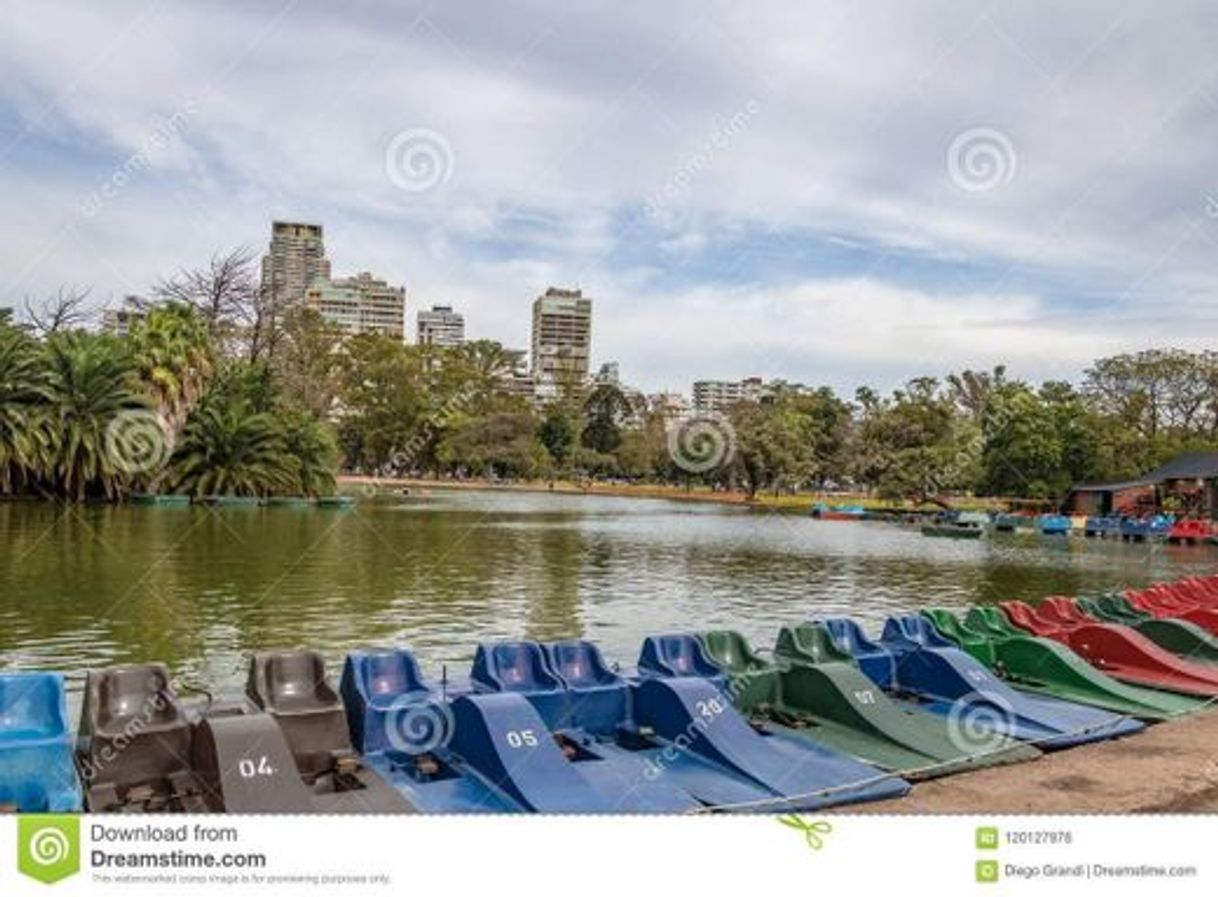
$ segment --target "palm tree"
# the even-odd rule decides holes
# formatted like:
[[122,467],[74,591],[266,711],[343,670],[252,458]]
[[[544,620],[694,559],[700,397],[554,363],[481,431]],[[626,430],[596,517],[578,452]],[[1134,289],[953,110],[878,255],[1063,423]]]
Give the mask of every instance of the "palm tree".
[[24,333],[16,328],[0,324],[0,493],[9,493],[32,477],[45,460],[49,434],[45,422],[43,370],[37,344]]
[[172,462],[169,481],[175,490],[198,496],[224,494],[255,496],[291,492],[298,483],[300,467],[288,451],[283,432],[275,418],[270,414],[253,412],[245,402],[220,397],[199,407],[186,424],[181,443]]
[[330,425],[308,415],[298,414],[290,417],[283,422],[283,426],[286,450],[295,461],[296,491],[309,496],[326,495],[334,492],[336,483],[335,475],[338,453],[335,436]]
[[48,460],[44,475],[52,489],[73,501],[82,501],[90,492],[114,499],[130,471],[114,448],[112,428],[124,413],[147,411],[147,401],[133,389],[129,360],[113,340],[80,332],[53,334],[45,345],[46,361],[46,420],[49,431]]
[[180,302],[171,302],[150,311],[146,319],[131,331],[131,348],[137,375],[150,393],[160,413],[174,434],[180,432],[190,411],[201,398],[214,372],[214,346],[205,320],[195,308]]

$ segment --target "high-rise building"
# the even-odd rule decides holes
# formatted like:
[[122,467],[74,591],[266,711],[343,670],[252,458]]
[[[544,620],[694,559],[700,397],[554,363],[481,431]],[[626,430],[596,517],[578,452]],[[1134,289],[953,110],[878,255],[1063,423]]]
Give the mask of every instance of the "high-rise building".
[[531,358],[533,374],[540,392],[553,393],[566,386],[583,384],[588,377],[590,360],[592,309],[592,299],[583,297],[581,290],[567,290],[550,287],[533,302]]
[[536,382],[529,369],[527,358],[527,351],[522,349],[504,349],[505,368],[498,378],[498,389],[505,393],[522,397],[533,401],[536,397]]
[[417,314],[417,341],[419,345],[432,345],[444,347],[454,347],[462,345],[465,340],[463,315],[454,311],[451,306],[441,305],[433,305],[430,310],[420,310]]
[[322,225],[274,220],[268,253],[262,257],[261,284],[263,294],[276,316],[286,309],[303,302],[307,291],[315,281],[330,279],[330,264],[325,255]]
[[725,410],[735,404],[745,401],[757,401],[761,396],[763,389],[763,380],[759,377],[750,377],[740,381],[704,380],[695,381],[693,385],[693,402],[694,410],[699,413],[711,413]]
[[395,287],[367,272],[363,272],[353,277],[333,279],[324,278],[315,280],[306,291],[306,304],[320,314],[323,319],[348,333],[379,332],[400,340],[405,337],[405,287]]

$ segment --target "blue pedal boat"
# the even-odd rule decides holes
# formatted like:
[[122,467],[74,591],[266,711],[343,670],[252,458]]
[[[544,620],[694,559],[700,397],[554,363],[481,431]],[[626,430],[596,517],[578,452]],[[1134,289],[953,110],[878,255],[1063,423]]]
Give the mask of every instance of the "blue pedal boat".
[[[716,682],[697,675],[628,678],[608,667],[595,644],[575,640],[541,644],[534,642],[503,642],[479,646],[470,679],[476,694],[453,702],[457,716],[453,749],[499,776],[500,788],[520,788],[521,770],[530,771],[529,751],[511,764],[486,765],[484,743],[532,748],[548,742],[558,746],[574,772],[610,803],[588,809],[604,812],[679,812],[705,808],[789,811],[902,795],[908,783],[832,751],[765,737],[735,711],[722,690],[722,673]],[[461,702],[493,697],[523,699],[537,716],[530,719],[519,709],[516,728],[480,718],[469,705],[462,716]],[[468,741],[486,728],[499,736]],[[686,656],[698,657],[701,650],[695,639]],[[717,669],[702,655],[700,669]]]
[[812,623],[825,629],[837,645],[851,653],[865,674],[885,690],[915,699],[922,706],[959,721],[961,738],[981,739],[987,731],[1034,743],[1038,748],[1052,750],[1134,733],[1145,728],[1141,721],[1072,702],[1020,692],[998,679],[983,665],[942,636],[920,614],[888,618],[879,642],[869,639],[855,621],[847,618],[830,618]]
[[81,810],[83,798],[74,763],[74,735],[69,728],[63,675],[51,673],[0,673],[0,805],[22,812],[71,812]]
[[1037,519],[1036,526],[1041,535],[1068,535],[1071,529],[1071,519],[1067,516],[1055,514],[1042,514]]
[[413,654],[405,649],[389,649],[352,652],[346,657],[339,688],[345,706],[352,743],[370,769],[391,784],[422,812],[480,813],[485,812],[523,812],[528,808],[496,788],[450,750],[454,714],[444,695],[437,694],[423,677]]
[[1121,533],[1121,519],[1113,516],[1100,517],[1086,517],[1084,528],[1085,536],[1089,538],[1102,538],[1119,537]]
[[811,801],[812,808],[901,796],[909,790],[909,783],[893,775],[885,777],[877,768],[846,754],[779,727],[750,724],[730,703],[727,674],[707,654],[700,640],[692,634],[672,634],[648,637],[641,647],[639,665],[641,680],[636,691],[635,722],[656,732],[661,737],[676,740],[684,735],[692,750],[758,782],[778,795],[799,796]]

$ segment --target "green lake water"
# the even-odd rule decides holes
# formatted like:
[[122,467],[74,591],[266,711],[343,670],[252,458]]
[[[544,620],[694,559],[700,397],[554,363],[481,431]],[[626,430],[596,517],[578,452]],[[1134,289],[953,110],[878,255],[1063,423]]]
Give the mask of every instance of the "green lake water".
[[971,603],[1087,592],[1214,570],[1218,549],[1119,544],[1005,535],[978,542],[924,538],[915,530],[882,523],[840,523],[729,507],[619,498],[435,490],[431,497],[369,500],[350,510],[310,508],[73,507],[0,502],[0,666],[9,669],[56,669],[75,674],[103,664],[163,660],[182,678],[226,689],[242,684],[247,656],[258,649],[309,645],[325,653],[336,676],[344,653],[352,647],[395,644],[413,647],[434,679],[445,664],[453,677],[463,677],[477,642],[488,639],[586,637],[599,641],[609,659],[633,666],[641,639],[648,633],[716,627],[740,628],[761,647],[771,645],[778,626],[813,615],[852,614],[874,625],[892,612],[933,604],[963,607]]

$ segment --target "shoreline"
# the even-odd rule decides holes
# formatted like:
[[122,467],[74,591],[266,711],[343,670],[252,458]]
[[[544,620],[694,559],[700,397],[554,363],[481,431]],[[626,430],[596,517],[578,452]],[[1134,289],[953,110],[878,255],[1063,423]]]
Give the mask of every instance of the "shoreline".
[[[884,501],[856,494],[842,493],[831,494],[804,492],[779,494],[758,493],[751,501],[743,491],[716,491],[704,486],[690,487],[656,484],[616,484],[593,482],[586,485],[567,480],[555,480],[552,485],[546,480],[517,481],[506,483],[477,478],[465,480],[435,480],[426,478],[400,477],[389,478],[355,475],[341,475],[336,478],[339,487],[360,488],[372,485],[389,490],[404,488],[415,490],[487,491],[644,499],[707,503],[776,511],[809,513],[814,503],[821,501],[831,504],[858,504],[868,509],[897,512],[915,510],[902,504]],[[993,507],[1001,503],[998,499],[960,499],[955,506],[962,510]]]
[[1150,726],[1146,730],[1119,738],[1052,752],[1030,762],[984,768],[915,784],[913,790],[903,798],[834,809],[829,812],[859,815],[956,814],[997,813],[1022,814],[1211,813],[1218,811],[1218,708],[1213,707]]

